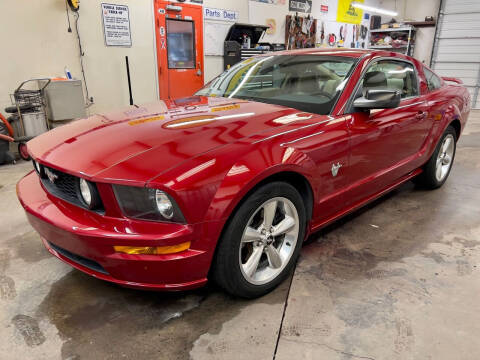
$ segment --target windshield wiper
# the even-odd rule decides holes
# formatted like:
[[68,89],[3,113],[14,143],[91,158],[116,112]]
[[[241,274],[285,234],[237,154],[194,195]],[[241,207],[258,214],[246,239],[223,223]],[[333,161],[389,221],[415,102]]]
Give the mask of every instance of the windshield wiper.
[[234,98],[252,101],[265,103],[269,103],[268,100],[268,99],[259,98],[250,96],[238,96]]

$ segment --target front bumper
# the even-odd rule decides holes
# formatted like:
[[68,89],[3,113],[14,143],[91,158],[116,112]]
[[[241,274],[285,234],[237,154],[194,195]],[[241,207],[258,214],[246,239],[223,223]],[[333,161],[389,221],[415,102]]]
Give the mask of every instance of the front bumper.
[[[182,290],[194,288],[204,285],[207,280],[207,276],[216,242],[216,236],[219,232],[217,223],[203,223],[191,225],[138,221],[125,218],[115,218],[101,215],[70,204],[45,192],[36,173],[32,171],[17,183],[17,195],[27,214],[29,222],[40,235],[47,249],[55,256],[74,267],[97,278],[129,287],[162,290]],[[191,241],[191,249],[179,253],[163,255],[132,255],[114,252],[113,246],[165,246],[178,244]]]

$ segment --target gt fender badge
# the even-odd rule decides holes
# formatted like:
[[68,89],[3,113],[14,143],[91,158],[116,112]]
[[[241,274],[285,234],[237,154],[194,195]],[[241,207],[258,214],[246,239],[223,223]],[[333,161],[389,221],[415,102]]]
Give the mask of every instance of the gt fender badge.
[[342,164],[340,163],[335,163],[337,164],[332,164],[331,170],[333,178],[334,177],[336,177],[340,168],[342,167]]

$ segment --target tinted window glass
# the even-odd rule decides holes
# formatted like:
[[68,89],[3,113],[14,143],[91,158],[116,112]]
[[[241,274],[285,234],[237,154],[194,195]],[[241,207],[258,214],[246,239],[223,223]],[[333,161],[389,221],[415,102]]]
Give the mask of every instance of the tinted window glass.
[[381,60],[371,65],[364,75],[360,89],[362,91],[362,95],[365,95],[367,90],[374,88],[399,90],[402,98],[404,98],[418,95],[418,90],[416,74],[412,65],[406,62],[389,60]]
[[350,74],[356,59],[347,57],[315,55],[279,55],[251,58],[247,59],[235,65],[205,86],[197,95],[216,96],[245,99],[274,104],[282,105],[313,113],[324,114],[330,113]]
[[441,87],[441,80],[438,76],[428,69],[424,67],[424,71],[427,82],[428,87],[430,91],[432,91]]

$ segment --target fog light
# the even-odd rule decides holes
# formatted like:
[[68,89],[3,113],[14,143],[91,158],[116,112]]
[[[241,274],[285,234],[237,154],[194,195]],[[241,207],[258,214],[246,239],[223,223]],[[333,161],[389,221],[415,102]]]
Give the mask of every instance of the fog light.
[[92,203],[92,193],[88,184],[87,181],[82,178],[80,178],[79,185],[80,189],[80,193],[83,200],[88,207],[91,207]]
[[129,254],[134,254],[157,255],[177,253],[186,250],[190,248],[190,242],[186,242],[178,244],[169,246],[149,247],[124,246],[114,246],[114,251]]

